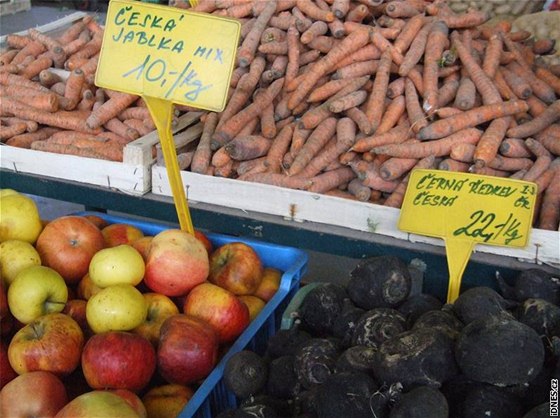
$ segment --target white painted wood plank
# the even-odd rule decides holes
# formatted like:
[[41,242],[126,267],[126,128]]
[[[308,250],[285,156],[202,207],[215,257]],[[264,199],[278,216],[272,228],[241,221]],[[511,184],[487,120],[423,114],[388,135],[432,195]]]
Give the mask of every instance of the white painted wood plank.
[[[413,242],[417,242],[440,246],[445,245],[442,239],[412,234],[399,230],[397,226],[400,210],[370,203],[353,201],[347,199],[268,185],[203,175],[182,171],[181,174],[188,201],[205,203],[280,216],[297,222],[307,221],[339,226],[351,229],[379,234]],[[560,234],[555,231],[532,229],[529,244],[523,249],[485,245],[477,245],[474,251],[510,257],[531,263],[560,266]],[[153,166],[152,171],[152,193],[161,195],[172,196],[165,167]]]
[[[54,21],[40,26],[34,27],[39,31],[45,33],[56,30],[65,26],[71,24],[87,15],[87,13],[78,11],[70,14]],[[4,36],[0,36],[0,46],[6,42],[7,35],[2,35]],[[21,35],[26,35],[28,32],[28,30],[23,30],[14,34]]]
[[0,146],[0,167],[14,171],[46,176],[96,185],[118,190],[128,194],[141,195],[147,193],[151,188],[151,176],[150,167],[129,165],[117,162],[44,152],[7,146]]

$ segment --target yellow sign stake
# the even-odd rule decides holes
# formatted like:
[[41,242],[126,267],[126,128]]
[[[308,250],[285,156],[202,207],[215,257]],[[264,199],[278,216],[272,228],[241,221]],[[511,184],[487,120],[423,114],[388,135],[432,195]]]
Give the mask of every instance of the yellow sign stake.
[[193,227],[178,165],[171,125],[174,109],[173,103],[219,112],[223,110],[225,106],[240,33],[240,21],[172,7],[125,0],[110,0],[95,82],[97,86],[143,96],[156,126],[162,147],[165,162],[181,229],[194,235]]
[[399,229],[413,233],[443,238],[445,242],[449,273],[449,280],[447,302],[452,303],[459,296],[462,276],[474,247],[478,243],[490,245],[517,247],[526,247],[531,228],[537,188],[536,184],[518,180],[447,171],[418,169],[413,171],[409,180],[399,219]]

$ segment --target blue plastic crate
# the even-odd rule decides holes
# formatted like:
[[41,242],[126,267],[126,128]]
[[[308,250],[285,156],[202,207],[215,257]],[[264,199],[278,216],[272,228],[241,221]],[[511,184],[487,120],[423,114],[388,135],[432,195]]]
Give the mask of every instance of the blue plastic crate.
[[[256,240],[222,235],[208,232],[206,234],[215,248],[230,242],[243,242],[251,246],[257,253],[261,259],[264,266],[275,268],[283,272],[279,289],[259,314],[231,346],[212,371],[197,389],[195,393],[179,416],[181,418],[212,418],[225,409],[238,407],[236,396],[226,388],[222,378],[225,364],[232,355],[244,349],[249,349],[260,354],[264,353],[268,339],[280,329],[283,314],[291,299],[299,289],[301,280],[307,269],[308,256],[303,250],[262,242]],[[152,222],[94,212],[80,212],[75,215],[96,215],[111,223],[125,223],[138,227],[146,235],[152,236],[166,229],[175,228],[179,226]]]

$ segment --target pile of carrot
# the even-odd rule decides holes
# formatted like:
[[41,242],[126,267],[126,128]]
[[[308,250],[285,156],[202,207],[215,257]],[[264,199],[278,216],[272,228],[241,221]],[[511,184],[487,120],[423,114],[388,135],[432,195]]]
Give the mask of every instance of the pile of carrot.
[[[401,207],[410,171],[417,167],[468,172],[533,181],[538,185],[538,203],[534,223],[535,228],[558,230],[560,199],[560,75],[557,68],[546,68],[539,57],[554,51],[554,43],[543,49],[527,31],[514,31],[505,20],[489,26],[487,14],[475,9],[456,14],[443,0],[281,0],[265,2],[256,0],[200,0],[193,10],[239,19],[243,26],[237,54],[237,64],[232,76],[229,100],[223,112],[203,114],[204,128],[200,140],[190,151],[188,169],[194,172],[292,188],[395,207]],[[186,1],[175,0],[174,7],[190,7]]]
[[11,34],[6,37],[6,45],[0,53],[0,141],[11,146],[122,162],[124,145],[154,130],[154,125],[147,107],[138,96],[95,87],[94,80],[103,33],[103,29],[92,16],[86,16],[55,34],[46,34],[32,28],[24,35]]

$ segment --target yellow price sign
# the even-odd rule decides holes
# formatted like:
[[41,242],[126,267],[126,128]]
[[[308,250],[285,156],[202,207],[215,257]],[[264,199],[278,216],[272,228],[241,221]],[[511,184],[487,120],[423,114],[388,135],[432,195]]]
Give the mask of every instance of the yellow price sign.
[[225,107],[230,80],[234,65],[241,25],[237,20],[160,5],[120,0],[111,0],[108,8],[103,40],[95,82],[99,86],[135,94],[158,98],[203,109],[219,112]]
[[461,278],[475,244],[479,243],[498,246],[525,247],[529,238],[537,192],[536,184],[524,181],[465,173],[434,170],[417,169],[411,173],[401,211],[398,226],[403,231],[424,235],[443,238],[445,242],[449,273],[448,302],[452,303],[459,295]]

